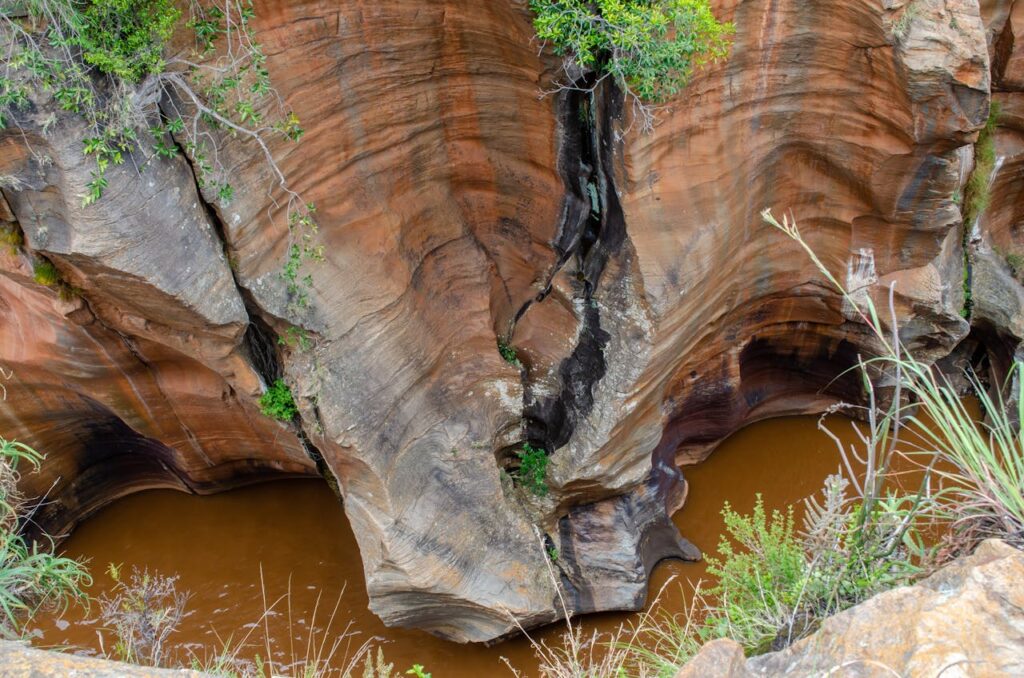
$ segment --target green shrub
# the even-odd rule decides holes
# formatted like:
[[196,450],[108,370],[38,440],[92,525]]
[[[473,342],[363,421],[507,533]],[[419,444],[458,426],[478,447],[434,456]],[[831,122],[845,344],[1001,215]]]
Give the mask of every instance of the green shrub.
[[549,460],[545,450],[534,447],[528,443],[523,443],[521,450],[516,452],[521,464],[514,477],[534,495],[542,497],[547,495],[549,489],[546,483],[546,472]]
[[278,420],[287,422],[291,421],[299,414],[291,391],[287,384],[281,379],[277,379],[260,398],[259,403],[261,410],[265,415]]
[[531,0],[530,5],[536,16],[534,23],[538,38],[553,45],[557,54],[568,56],[580,66],[614,78],[624,89],[645,101],[662,102],[676,95],[687,83],[695,68],[726,55],[732,25],[717,22],[706,0]]
[[90,0],[80,11],[81,28],[77,39],[85,62],[95,66],[101,71],[131,83],[137,82],[147,75],[163,70],[162,52],[165,44],[170,38],[181,13],[170,0]]
[[[759,494],[751,515],[739,515],[727,503],[722,512],[727,534],[718,545],[719,558],[708,557],[708,571],[718,582],[708,592],[712,600],[706,607],[706,617],[698,632],[703,641],[726,636],[742,644],[749,655],[780,649],[813,632],[824,618],[858,604],[876,593],[910,582],[919,575],[926,553],[918,527],[931,505],[916,495],[906,495],[883,489],[893,483],[885,462],[868,473],[855,498],[846,496],[852,482],[836,474],[827,478],[820,498],[806,499],[806,513],[802,529],[796,532],[792,506],[785,515],[777,510],[768,515]],[[869,449],[880,441],[873,435],[866,438]]]
[[502,358],[511,365],[521,368],[522,364],[518,357],[516,350],[508,342],[501,338],[498,338],[498,351]]
[[777,637],[801,607],[809,578],[808,564],[803,547],[795,534],[792,506],[785,515],[777,511],[767,514],[759,494],[752,514],[748,516],[737,514],[727,502],[722,512],[729,539],[723,536],[718,546],[719,558],[708,557],[708,572],[719,581],[709,592],[718,602],[709,613],[701,633],[707,639],[729,637],[743,645],[751,655],[769,650]]

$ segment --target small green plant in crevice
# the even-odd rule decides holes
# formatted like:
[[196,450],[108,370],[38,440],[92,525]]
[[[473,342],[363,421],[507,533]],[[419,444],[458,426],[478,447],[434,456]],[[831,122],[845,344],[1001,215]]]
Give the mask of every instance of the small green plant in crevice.
[[46,260],[38,260],[33,267],[33,280],[37,283],[49,287],[57,287],[62,281],[60,274],[56,267],[50,262]]
[[508,341],[503,338],[499,337],[497,344],[499,353],[504,360],[510,364],[518,368],[522,368],[523,366],[518,356],[516,349],[508,343]]
[[294,208],[289,214],[289,228],[291,237],[285,265],[279,276],[286,284],[289,310],[296,312],[308,306],[309,302],[308,290],[313,288],[313,279],[311,274],[300,276],[303,265],[308,262],[317,263],[324,261],[324,245],[313,243],[319,231],[318,226],[313,217],[317,207],[312,203],[307,203],[301,208]]
[[52,262],[45,259],[40,259],[35,262],[33,266],[33,280],[38,284],[54,289],[62,301],[70,301],[78,297],[81,291],[64,280],[59,271]]
[[908,37],[912,24],[918,14],[917,0],[911,0],[905,6],[901,15],[892,25],[892,34],[897,43],[902,43]]
[[410,675],[416,678],[432,678],[431,673],[425,671],[424,665],[419,664],[414,664],[411,668],[406,671],[406,675]]
[[519,467],[513,477],[524,487],[537,497],[547,496],[549,490],[546,480],[547,467],[549,462],[549,457],[544,449],[534,447],[529,443],[524,443],[521,448],[516,454],[519,459]]
[[1018,281],[1022,281],[1024,278],[1024,255],[1013,253],[1004,254],[1004,258],[1013,275]]
[[15,224],[0,224],[0,243],[7,245],[11,254],[16,253],[18,249],[24,245],[24,237],[20,229]]
[[975,164],[963,192],[964,197],[962,211],[965,233],[965,241],[969,238],[970,230],[977,219],[989,205],[992,173],[995,167],[996,159],[994,138],[1001,109],[999,102],[992,102],[986,124],[979,133],[978,141],[975,145]]
[[301,351],[305,351],[312,347],[312,341],[307,330],[303,328],[295,326],[289,326],[282,335],[278,337],[278,345],[294,348],[298,347]]
[[293,395],[288,385],[281,379],[277,379],[260,398],[259,405],[262,412],[267,416],[285,422],[290,422],[299,414],[295,403]]
[[578,68],[596,73],[596,82],[611,77],[632,101],[646,130],[653,123],[649,103],[662,103],[679,93],[687,84],[694,70],[706,63],[722,58],[727,54],[729,37],[733,30],[732,24],[718,22],[706,0],[530,0],[530,7],[535,14],[534,25],[538,39],[552,45],[556,53],[568,57]]
[[557,563],[559,559],[559,553],[558,549],[554,546],[549,546],[547,549],[547,553],[549,560],[553,563]]
[[964,257],[962,278],[963,304],[960,313],[965,320],[970,320],[973,309],[973,298],[971,280],[971,265],[969,257],[969,253],[965,248]]

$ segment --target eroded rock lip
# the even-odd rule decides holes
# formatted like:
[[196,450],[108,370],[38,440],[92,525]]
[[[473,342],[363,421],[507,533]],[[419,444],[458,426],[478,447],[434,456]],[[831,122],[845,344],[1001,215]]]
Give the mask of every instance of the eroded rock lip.
[[[184,160],[145,175],[111,174],[112,191],[88,211],[77,206],[90,169],[75,119],[65,114],[49,137],[42,133],[46,100],[19,121],[53,162],[41,167],[16,133],[0,132],[0,174],[20,180],[0,216],[25,232],[26,248],[0,255],[0,364],[14,372],[2,431],[49,453],[45,472],[30,482],[40,493],[56,480],[51,528],[61,529],[118,495],[154,485],[205,492],[269,476],[314,474],[317,461],[336,479],[360,547],[372,609],[388,624],[418,627],[456,641],[488,641],[561,616],[547,548],[558,549],[557,580],[568,589],[572,614],[642,605],[650,566],[664,556],[697,555],[666,521],[686,487],[675,463],[699,460],[730,432],[758,418],[815,410],[858,394],[855,383],[831,379],[873,346],[869,335],[796,247],[759,222],[763,207],[794,212],[821,258],[847,283],[883,304],[893,282],[904,340],[924,358],[943,357],[964,337],[963,241],[956,195],[968,169],[967,148],[985,120],[990,89],[989,45],[1007,32],[966,0],[919,0],[909,30],[894,32],[907,2],[719,3],[715,13],[737,26],[730,58],[699,73],[649,136],[633,132],[612,87],[601,90],[584,125],[577,100],[537,94],[554,86],[561,64],[533,42],[531,15],[522,0],[382,0],[368,4],[256,0],[256,26],[275,85],[307,129],[302,143],[271,148],[293,186],[316,205],[326,262],[312,268],[310,306],[291,312],[281,273],[289,232],[267,191],[268,174],[255,150],[237,139],[222,147],[238,196],[231,205],[206,205]],[[537,499],[512,486],[502,466],[527,439],[549,448],[548,496]],[[255,405],[263,386],[281,375],[292,385],[301,413],[301,432],[264,418]],[[32,281],[31,256],[47,256],[82,294],[70,303]],[[1000,82],[1013,82],[1015,41],[1001,52]],[[293,326],[312,336],[309,348],[276,343]],[[505,362],[496,349],[499,337],[515,346],[523,369]]]

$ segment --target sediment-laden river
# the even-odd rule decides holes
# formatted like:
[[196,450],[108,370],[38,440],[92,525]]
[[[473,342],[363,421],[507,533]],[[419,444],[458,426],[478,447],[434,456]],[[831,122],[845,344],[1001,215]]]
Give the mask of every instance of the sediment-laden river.
[[[502,657],[531,676],[536,665],[529,643],[521,638],[490,647],[457,645],[415,631],[385,628],[368,610],[361,562],[354,537],[339,502],[322,481],[277,481],[204,498],[167,491],[149,491],[119,500],[80,526],[63,546],[69,556],[88,559],[97,581],[90,592],[98,596],[113,585],[104,571],[109,562],[179,576],[178,588],[191,592],[187,616],[171,639],[185,662],[191,653],[202,660],[229,639],[234,645],[245,639],[244,656],[267,656],[265,629],[270,629],[272,655],[280,662],[315,654],[330,621],[329,638],[347,631],[356,635],[341,645],[334,656],[336,665],[368,638],[378,637],[388,660],[403,670],[419,662],[437,678],[468,678],[507,673]],[[683,534],[707,553],[714,553],[723,527],[720,511],[725,500],[742,513],[750,510],[760,492],[768,508],[785,508],[820,490],[824,478],[838,469],[839,457],[832,442],[818,429],[816,417],[790,417],[755,423],[727,439],[705,463],[685,469],[690,488],[687,505],[673,517]],[[76,609],[62,620],[40,616],[36,625],[41,634],[36,646],[66,645],[92,654],[102,650],[96,605],[88,614]],[[672,576],[658,604],[668,612],[682,611],[693,583],[706,575],[704,565],[665,561],[656,569],[651,584],[652,598]],[[582,620],[585,627],[609,631],[630,617],[626,614],[603,614]],[[834,417],[835,428],[852,440],[848,422]],[[554,627],[537,635],[551,639],[565,627]],[[311,627],[318,629],[312,651],[308,650]],[[267,606],[272,613],[262,621]]]

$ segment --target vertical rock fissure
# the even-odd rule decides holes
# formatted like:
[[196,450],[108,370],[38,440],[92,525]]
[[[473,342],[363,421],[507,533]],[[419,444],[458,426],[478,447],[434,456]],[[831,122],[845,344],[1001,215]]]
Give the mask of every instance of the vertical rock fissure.
[[[621,113],[621,92],[611,79],[601,81],[592,73],[582,77],[563,93],[561,104],[563,139],[560,166],[566,193],[563,221],[554,246],[560,257],[545,289],[536,301],[542,301],[555,276],[570,262],[574,262],[575,277],[572,281],[580,326],[575,350],[558,366],[561,391],[552,397],[536,393],[527,378],[524,385],[524,413],[527,439],[552,452],[568,443],[577,424],[589,414],[594,404],[593,388],[606,374],[605,350],[611,338],[601,325],[601,310],[595,295],[609,258],[620,249],[626,238],[624,217],[615,188],[613,166],[616,149],[614,138],[614,122]],[[519,312],[522,317],[532,300]]]
[[[238,275],[233,266],[228,265],[233,283],[243,302],[248,320],[244,340],[247,356],[251,366],[261,378],[266,386],[285,376],[278,349],[282,342],[279,336],[263,318],[251,293],[238,279]],[[319,448],[314,444],[305,430],[301,412],[290,424],[307,457],[313,461],[320,475],[341,499],[340,486]],[[225,225],[218,213],[203,195],[196,171],[191,159],[176,138],[172,140],[189,168],[199,201],[221,245],[226,259],[230,262],[228,251],[230,246]]]

